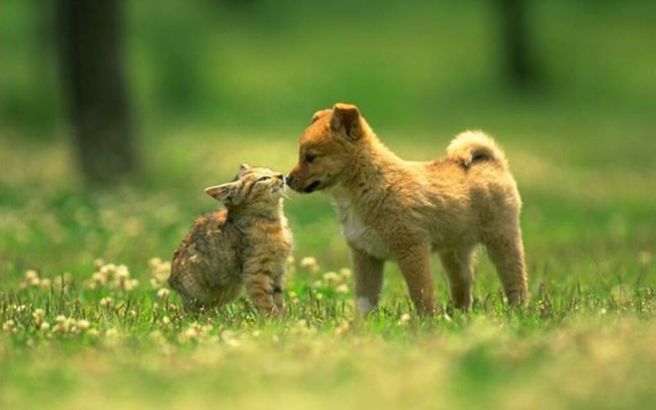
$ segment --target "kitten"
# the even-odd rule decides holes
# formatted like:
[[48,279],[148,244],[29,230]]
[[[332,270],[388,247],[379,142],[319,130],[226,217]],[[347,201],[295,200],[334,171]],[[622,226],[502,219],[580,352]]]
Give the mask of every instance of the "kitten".
[[283,212],[283,199],[285,187],[283,174],[266,169],[242,165],[238,174],[232,182],[208,188],[204,191],[224,204],[227,209],[220,209],[197,218],[190,232],[178,247],[173,256],[171,276],[168,280],[170,286],[180,294],[186,307],[192,310],[223,305],[237,298],[244,286],[251,300],[258,309],[267,314],[279,313],[285,308],[282,296],[285,262],[290,253],[292,245],[292,236]]

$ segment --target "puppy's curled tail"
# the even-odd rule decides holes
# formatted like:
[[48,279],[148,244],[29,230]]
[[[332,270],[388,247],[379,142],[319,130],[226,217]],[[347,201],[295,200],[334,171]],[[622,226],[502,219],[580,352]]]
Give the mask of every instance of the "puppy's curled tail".
[[478,162],[491,161],[499,165],[504,169],[507,169],[507,161],[504,152],[497,145],[493,139],[481,131],[466,131],[459,134],[452,140],[447,149],[447,157],[452,160],[458,163],[466,169]]

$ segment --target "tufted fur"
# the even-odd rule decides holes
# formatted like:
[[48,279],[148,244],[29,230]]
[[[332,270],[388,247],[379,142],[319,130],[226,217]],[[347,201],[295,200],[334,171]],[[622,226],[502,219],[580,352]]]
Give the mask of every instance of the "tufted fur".
[[336,104],[333,109],[318,111],[300,141],[299,162],[289,174],[288,183],[294,190],[306,193],[323,190],[331,195],[336,205],[345,237],[351,249],[356,279],[356,294],[358,305],[364,312],[377,306],[381,288],[383,267],[386,260],[393,260],[399,265],[416,308],[421,313],[432,313],[436,308],[433,279],[429,264],[430,252],[437,252],[447,273],[453,302],[458,308],[467,309],[472,301],[473,254],[477,244],[483,243],[496,267],[510,304],[522,304],[527,296],[527,280],[519,220],[521,202],[515,182],[508,169],[505,156],[492,139],[481,132],[464,132],[451,141],[446,158],[425,162],[406,161],[395,155],[378,139],[356,107],[348,104]]
[[284,273],[284,264],[291,251],[292,239],[282,207],[282,196],[284,192],[284,175],[262,168],[252,168],[242,164],[240,172],[233,182],[205,189],[207,193],[225,204],[226,208],[198,217],[189,233],[174,253],[172,264],[172,272],[169,283],[182,297],[187,307],[192,309],[223,305],[238,297],[244,285],[252,302],[264,313],[279,313],[284,307],[282,292]]

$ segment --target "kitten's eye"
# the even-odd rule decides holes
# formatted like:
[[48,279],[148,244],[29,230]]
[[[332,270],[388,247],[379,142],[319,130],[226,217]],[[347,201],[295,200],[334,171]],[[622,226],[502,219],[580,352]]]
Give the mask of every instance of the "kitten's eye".
[[271,178],[270,176],[263,176],[259,178],[258,179],[257,181],[259,182],[267,180]]
[[316,159],[316,155],[307,154],[305,157],[305,161],[308,163],[312,163]]

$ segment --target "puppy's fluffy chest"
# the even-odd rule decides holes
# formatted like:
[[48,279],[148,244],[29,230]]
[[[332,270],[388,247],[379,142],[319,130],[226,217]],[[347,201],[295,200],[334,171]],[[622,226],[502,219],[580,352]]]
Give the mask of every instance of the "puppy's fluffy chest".
[[349,243],[356,248],[361,250],[377,258],[384,259],[388,257],[388,253],[384,244],[380,236],[373,227],[367,225],[355,207],[349,195],[338,188],[331,191],[337,211],[338,211],[343,233]]

